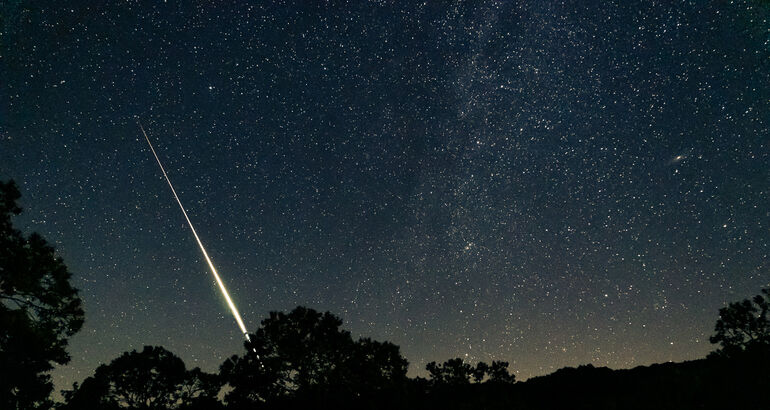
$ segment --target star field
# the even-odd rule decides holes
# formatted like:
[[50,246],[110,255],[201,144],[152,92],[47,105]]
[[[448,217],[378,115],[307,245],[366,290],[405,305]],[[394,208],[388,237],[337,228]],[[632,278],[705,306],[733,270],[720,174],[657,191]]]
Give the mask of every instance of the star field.
[[421,374],[427,362],[461,356],[473,361],[508,360],[518,380],[585,363],[619,368],[702,357],[714,348],[708,341],[720,307],[769,285],[770,201],[770,7],[764,2],[579,2],[280,2],[276,4],[147,2],[81,2],[43,7],[22,1],[3,5],[0,135],[0,179],[14,178],[20,185],[25,212],[15,222],[26,231],[37,231],[54,244],[72,272],[85,304],[86,325],[71,341],[72,363],[53,372],[58,388],[67,388],[122,352],[150,344],[163,345],[191,365],[214,371],[225,358],[242,350],[242,338],[136,125],[140,118],[250,331],[271,311],[303,305],[338,314],[353,334],[396,343],[410,362],[410,375]]

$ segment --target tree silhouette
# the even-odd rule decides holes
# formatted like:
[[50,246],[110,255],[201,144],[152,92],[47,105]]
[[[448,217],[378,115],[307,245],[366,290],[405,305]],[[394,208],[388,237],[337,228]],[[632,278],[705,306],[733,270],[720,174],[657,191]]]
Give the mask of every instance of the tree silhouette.
[[202,372],[198,367],[188,371],[181,359],[162,347],[145,346],[141,352],[132,351],[124,353],[107,365],[102,365],[97,368],[93,377],[89,377],[79,387],[77,383],[71,391],[64,392],[66,403],[65,409],[96,409],[100,410],[123,409],[169,409],[214,408],[218,405],[216,397],[222,385],[216,376]]
[[295,403],[301,401],[327,404],[331,401],[342,402],[368,397],[395,387],[406,380],[407,361],[400,355],[398,347],[388,342],[382,343],[366,339],[354,342],[348,331],[340,329],[342,321],[328,312],[322,314],[312,309],[297,307],[291,313],[271,312],[269,318],[263,320],[261,326],[245,345],[247,353],[242,357],[234,356],[221,365],[221,374],[232,389],[225,397],[228,404],[245,407],[263,404]]
[[515,382],[515,374],[509,372],[508,367],[510,363],[503,361],[493,361],[490,367],[486,370],[488,377],[488,382],[493,383],[509,384]]
[[431,362],[426,365],[426,369],[429,373],[431,379],[433,383],[443,385],[455,385],[470,384],[472,378],[476,372],[473,366],[465,362],[460,358],[447,360],[447,361],[440,365],[435,362]]
[[500,361],[493,361],[491,366],[484,362],[479,362],[475,367],[459,358],[455,358],[447,361],[440,365],[435,362],[431,362],[426,365],[426,369],[429,373],[431,381],[435,386],[455,386],[486,382],[497,383],[515,383],[515,375],[508,372],[508,362]]
[[756,295],[752,300],[746,299],[740,302],[733,302],[719,310],[719,318],[715,326],[715,334],[710,337],[710,342],[722,346],[713,353],[718,356],[731,356],[744,351],[764,347],[770,347],[770,318],[768,318],[768,311],[770,307],[770,288],[760,290],[763,295]]
[[66,364],[71,359],[66,351],[68,338],[80,330],[83,323],[83,312],[77,292],[69,283],[71,275],[64,263],[42,237],[34,233],[26,237],[12,226],[11,216],[20,214],[21,208],[15,203],[21,196],[14,181],[0,184],[0,409],[31,409],[50,406],[49,395],[53,388],[50,378],[46,373],[56,364]]
[[353,392],[359,394],[363,392],[372,392],[380,390],[390,390],[400,388],[402,383],[406,380],[406,375],[408,368],[408,361],[400,355],[400,347],[389,342],[379,342],[366,338],[362,338],[353,346],[352,355],[347,363],[347,383]]

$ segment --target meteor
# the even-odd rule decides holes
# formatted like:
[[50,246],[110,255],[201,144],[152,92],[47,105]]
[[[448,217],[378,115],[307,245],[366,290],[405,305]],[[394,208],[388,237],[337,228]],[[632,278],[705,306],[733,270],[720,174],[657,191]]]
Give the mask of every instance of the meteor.
[[242,333],[245,337],[247,341],[250,341],[248,332],[240,315],[225,286],[209,256],[192,223],[173,186],[147,134],[139,121],[137,122],[161,170],[163,175],[171,190],[195,238],[216,282],[230,309]]

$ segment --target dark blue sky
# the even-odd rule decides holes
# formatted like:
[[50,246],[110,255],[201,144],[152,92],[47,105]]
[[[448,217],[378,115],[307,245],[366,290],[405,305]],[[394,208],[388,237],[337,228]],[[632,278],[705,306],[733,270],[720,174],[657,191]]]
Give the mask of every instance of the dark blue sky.
[[520,379],[583,363],[621,367],[702,357],[713,348],[708,342],[720,306],[755,294],[768,283],[770,160],[770,8],[766,2],[565,2],[529,1],[414,4],[410,2],[284,2],[272,6],[238,3],[196,4],[107,1],[44,5],[19,1],[3,4],[2,79],[0,83],[0,178],[19,182],[25,213],[15,223],[52,241],[72,271],[85,303],[87,323],[71,343],[72,363],[53,374],[63,389],[124,351],[150,344],[164,345],[191,365],[214,371],[227,356],[242,352],[241,336],[136,125],[139,117],[251,330],[272,310],[288,310],[300,304],[338,314],[353,333],[399,344],[417,375],[428,361],[461,356],[473,361],[508,360]]

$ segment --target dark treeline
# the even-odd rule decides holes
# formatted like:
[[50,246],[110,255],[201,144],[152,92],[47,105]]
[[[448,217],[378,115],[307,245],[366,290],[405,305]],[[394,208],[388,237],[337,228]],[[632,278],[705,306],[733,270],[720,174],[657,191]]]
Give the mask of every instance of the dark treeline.
[[100,365],[91,376],[62,393],[64,403],[52,402],[53,385],[47,372],[68,362],[67,340],[82,327],[84,316],[77,290],[69,286],[70,272],[40,235],[25,235],[13,228],[11,217],[22,212],[16,203],[20,194],[14,182],[0,183],[0,409],[238,409],[287,409],[304,408],[345,409],[684,409],[767,408],[770,386],[770,322],[768,316],[770,289],[763,289],[760,295],[721,308],[711,341],[719,347],[706,358],[683,363],[667,363],[619,371],[587,365],[561,369],[549,375],[518,383],[506,361],[468,363],[459,358],[426,365],[427,377],[407,378],[408,363],[395,344],[364,338],[354,340],[337,316],[300,306],[288,313],[272,312],[244,345],[243,351],[222,363],[217,373],[207,373],[198,368],[189,369],[179,357],[160,346],[147,346],[140,351],[126,352],[108,363]]
[[223,363],[218,374],[206,374],[197,369],[186,371],[181,360],[161,347],[146,347],[143,351],[126,353],[107,365],[99,366],[94,375],[64,394],[67,402],[63,409],[284,409],[307,408],[342,409],[564,409],[684,409],[756,407],[765,404],[770,386],[770,350],[767,344],[753,343],[727,353],[723,348],[704,359],[682,363],[667,363],[625,370],[597,368],[590,365],[561,369],[551,374],[516,383],[505,362],[469,364],[458,358],[427,365],[428,378],[410,378],[406,376],[407,362],[400,354],[397,345],[365,339],[354,340],[340,327],[341,321],[329,313],[321,313],[299,306],[288,314],[273,312],[245,346],[243,354],[234,356]]

